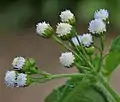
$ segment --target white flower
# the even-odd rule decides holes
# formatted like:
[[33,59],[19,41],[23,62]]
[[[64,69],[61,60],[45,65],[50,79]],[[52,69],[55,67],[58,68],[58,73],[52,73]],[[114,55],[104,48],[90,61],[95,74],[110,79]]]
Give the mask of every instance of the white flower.
[[70,10],[66,10],[62,12],[61,11],[60,17],[62,22],[69,22],[70,19],[71,21],[74,17],[74,16],[71,12]]
[[95,11],[94,16],[95,19],[99,19],[106,20],[109,16],[109,15],[108,11],[104,9],[100,9],[100,10]]
[[[74,45],[77,46],[78,46],[80,41],[81,44],[81,35],[76,36],[78,37],[78,39],[75,37],[74,37],[71,39]],[[78,41],[79,38],[79,42]]]
[[27,78],[27,74],[21,73],[17,75],[17,77],[16,81],[17,87],[25,86],[26,84]]
[[12,64],[14,68],[19,70],[22,69],[23,65],[24,67],[25,62],[25,58],[21,57],[16,57],[15,59],[14,57]]
[[92,33],[94,34],[97,33],[99,34],[105,32],[106,30],[106,26],[104,22],[102,21],[104,20],[98,19],[94,19],[96,20],[92,20],[89,24],[89,26],[88,30]]
[[72,53],[73,52],[64,52],[66,53],[62,53],[59,59],[61,64],[66,67],[70,67],[74,62],[75,57],[74,56]]
[[5,79],[5,84],[10,87],[14,87],[15,85],[16,80],[15,82],[16,76],[16,72],[14,71],[7,71],[5,75],[4,81]]
[[86,33],[88,34],[83,34],[81,37],[81,42],[84,46],[89,47],[93,41],[91,34]]
[[57,33],[59,37],[65,35],[72,33],[71,32],[72,26],[70,24],[66,23],[58,23],[57,27],[56,32]]
[[[37,24],[36,27],[36,32],[40,35],[44,37],[50,37],[52,34],[52,28],[48,23],[44,22],[41,22]],[[47,31],[48,29],[48,33]]]

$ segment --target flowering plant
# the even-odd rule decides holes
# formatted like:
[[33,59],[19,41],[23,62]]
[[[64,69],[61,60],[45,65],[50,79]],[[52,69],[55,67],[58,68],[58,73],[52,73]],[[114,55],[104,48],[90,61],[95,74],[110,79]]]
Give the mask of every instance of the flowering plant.
[[[113,40],[109,49],[108,53],[104,53],[104,51],[105,43],[104,45],[106,34],[106,27],[109,23],[109,15],[108,11],[104,9],[99,9],[101,10],[97,10],[94,14],[94,19],[89,23],[88,32],[80,35],[78,35],[75,29],[75,25],[76,21],[75,17],[72,12],[68,10],[61,12],[60,16],[61,20],[61,22],[57,24],[56,33],[57,35],[53,34],[55,33],[53,29],[50,25],[49,23],[43,22],[38,23],[37,26],[36,31],[41,37],[53,39],[61,45],[65,47],[68,51],[61,54],[59,58],[60,63],[66,68],[70,68],[74,66],[78,69],[78,73],[66,74],[56,74],[54,75],[45,71],[41,70],[40,68],[36,66],[35,60],[31,58],[27,58],[19,57],[14,58],[12,65],[13,66],[13,70],[9,71],[6,72],[5,77],[5,82],[7,86],[12,87],[24,87],[29,85],[33,83],[42,83],[56,78],[60,78],[69,77],[70,79],[63,85],[57,89],[52,92],[45,100],[45,102],[120,102],[120,98],[119,94],[115,92],[111,86],[109,84],[109,80],[112,73],[117,67],[120,63],[120,36]],[[99,44],[95,44],[95,39],[96,39],[100,42]]]

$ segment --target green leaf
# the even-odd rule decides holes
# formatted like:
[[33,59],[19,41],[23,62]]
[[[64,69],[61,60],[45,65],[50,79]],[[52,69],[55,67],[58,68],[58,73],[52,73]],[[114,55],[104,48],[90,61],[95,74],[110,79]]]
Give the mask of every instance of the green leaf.
[[117,52],[115,51],[120,52],[120,36],[117,37],[117,38],[113,40],[111,45],[110,52]]
[[104,74],[109,76],[117,67],[120,63],[120,36],[115,39],[113,41],[111,45],[111,46],[108,56],[106,57],[104,69]]
[[58,88],[59,89],[53,90],[53,91],[45,100],[45,102],[63,102],[63,101],[65,97],[71,90],[69,86],[65,85],[62,86]]
[[65,97],[66,96],[72,91],[79,82],[80,81],[82,80],[79,78],[73,78],[69,80],[68,80],[65,85],[63,85],[60,87],[54,90],[53,91],[50,95],[46,97],[45,102],[63,102],[63,101]]
[[84,82],[83,83],[80,79],[79,81],[74,78],[73,80],[69,80],[66,84],[53,91],[45,100],[45,102],[107,102],[105,98],[104,98],[102,94],[97,91],[87,82],[88,83]]
[[120,52],[110,52],[107,58],[106,59],[105,69],[104,72],[106,75],[110,75],[117,67],[120,63]]
[[35,60],[32,58],[30,58],[28,59],[32,67],[33,66],[35,65]]
[[79,85],[78,85],[74,88],[75,89],[71,91],[65,98],[63,102],[106,102],[106,99],[100,94],[102,93],[100,93],[93,88],[89,83],[81,82],[80,81]]

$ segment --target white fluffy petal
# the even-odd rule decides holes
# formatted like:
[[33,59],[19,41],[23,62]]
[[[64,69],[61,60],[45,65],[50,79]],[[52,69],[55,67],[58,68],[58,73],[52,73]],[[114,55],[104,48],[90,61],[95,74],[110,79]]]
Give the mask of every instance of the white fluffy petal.
[[[81,35],[76,36],[78,37],[78,39],[75,37],[74,37],[71,39],[75,46],[78,46],[80,41],[81,44]],[[79,38],[79,42],[78,40]]]
[[10,87],[14,87],[15,85],[16,80],[15,82],[16,76],[16,72],[14,71],[7,71],[5,75],[4,81],[5,79],[5,84]]
[[60,17],[62,22],[67,22],[71,19],[73,19],[74,15],[72,14],[70,10],[66,10],[62,12],[61,11]]
[[64,52],[66,53],[62,53],[59,59],[61,64],[66,67],[70,67],[74,62],[75,57],[74,56],[72,53],[73,52]]
[[81,42],[84,46],[89,47],[93,41],[91,34],[86,33],[88,34],[83,34],[81,37]]
[[70,34],[72,27],[70,24],[66,23],[58,23],[56,31],[56,33],[59,35],[57,36],[61,36],[65,35]]
[[102,33],[106,31],[106,24],[102,21],[104,20],[98,19],[94,19],[96,20],[92,20],[89,24],[89,28],[87,29],[93,34],[97,34],[95,33],[99,34]]
[[49,28],[50,25],[48,23],[44,22],[41,22],[36,25],[37,26],[36,31],[37,33],[43,36],[44,36],[45,30]]
[[104,9],[99,9],[101,10],[97,10],[94,14],[94,18],[96,19],[100,19],[105,20],[109,17],[109,15],[108,11]]
[[17,77],[16,81],[17,87],[25,86],[26,84],[27,78],[27,74],[21,73],[17,75]]
[[22,69],[22,68],[25,63],[25,59],[22,57],[16,57],[15,59],[14,57],[12,64],[14,68],[19,70]]

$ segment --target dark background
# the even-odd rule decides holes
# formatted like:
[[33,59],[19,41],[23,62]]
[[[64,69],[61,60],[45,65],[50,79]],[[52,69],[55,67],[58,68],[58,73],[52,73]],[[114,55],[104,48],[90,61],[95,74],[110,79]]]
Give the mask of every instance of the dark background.
[[[0,0],[0,102],[43,102],[44,98],[55,88],[61,85],[66,79],[63,79],[55,80],[42,84],[34,84],[28,87],[24,88],[7,88],[4,84],[4,73],[12,67],[11,64],[14,57],[18,56],[31,57],[35,59],[36,59],[37,63],[40,67],[40,68],[45,70],[51,73],[57,74],[58,73],[72,73],[76,71],[75,68],[67,69],[62,67],[58,59],[62,51],[64,51],[63,47],[57,44],[53,41],[46,39],[44,39],[37,35],[35,31],[35,26],[37,22],[42,21],[48,21],[55,28],[57,23],[60,20],[59,15],[61,11],[62,10],[69,9],[75,14],[77,22],[77,30],[79,34],[84,33],[82,32],[87,32],[88,24],[88,23],[93,17],[93,15],[94,11],[100,8],[105,8],[109,10],[110,14],[110,24],[108,27],[108,33],[106,41],[106,52],[109,47],[110,43],[112,39],[120,34],[120,29],[119,31],[120,25],[120,0]],[[120,94],[120,69],[116,69],[112,76],[111,80],[111,84]]]

